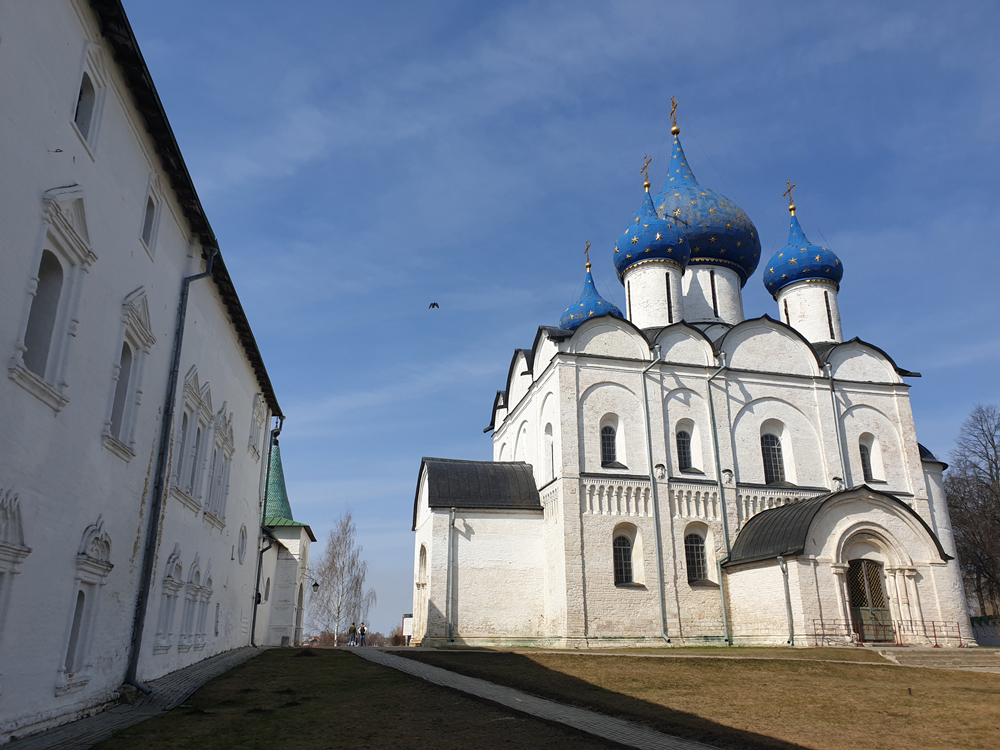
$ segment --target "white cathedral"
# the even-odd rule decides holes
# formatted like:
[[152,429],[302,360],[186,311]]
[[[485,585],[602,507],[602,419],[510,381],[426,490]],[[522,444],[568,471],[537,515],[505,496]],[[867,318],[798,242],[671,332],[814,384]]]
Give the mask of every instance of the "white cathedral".
[[644,202],[613,249],[613,262],[626,294],[624,314],[597,293],[588,262],[583,292],[555,326],[539,326],[532,348],[515,350],[504,389],[493,400],[493,462],[423,458],[414,500],[414,643],[585,647],[646,644],[884,644],[957,646],[971,644],[970,624],[942,482],[945,465],[918,443],[909,398],[908,372],[877,346],[842,334],[837,295],[844,268],[832,250],[812,244],[803,234],[792,203],[788,242],[763,267],[763,283],[776,301],[776,316],[745,319],[740,291],[758,269],[761,247],[754,224],[733,201],[697,182],[684,155],[675,121],[669,175],[655,200],[646,178]]

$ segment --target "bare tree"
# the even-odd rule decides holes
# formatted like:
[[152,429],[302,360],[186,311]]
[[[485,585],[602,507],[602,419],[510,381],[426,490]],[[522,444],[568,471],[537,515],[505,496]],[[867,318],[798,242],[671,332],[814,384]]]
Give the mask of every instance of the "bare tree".
[[369,610],[377,602],[374,589],[364,587],[368,564],[361,558],[362,547],[355,542],[356,528],[350,510],[346,510],[330,532],[323,554],[314,573],[315,580],[319,583],[319,588],[311,595],[309,609],[314,626],[319,630],[336,636],[340,634],[342,625],[367,620]]
[[998,614],[1000,606],[1000,409],[995,405],[976,405],[963,425],[951,456],[952,464],[944,480],[961,569],[976,597],[980,615]]

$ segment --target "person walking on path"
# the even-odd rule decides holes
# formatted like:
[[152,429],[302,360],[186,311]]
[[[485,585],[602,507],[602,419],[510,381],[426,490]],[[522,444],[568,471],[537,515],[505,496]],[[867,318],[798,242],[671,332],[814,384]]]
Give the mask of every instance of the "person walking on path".
[[359,646],[364,647],[366,644],[366,639],[367,629],[363,621],[358,628]]
[[355,623],[352,622],[348,632],[349,636],[349,646],[356,646],[356,641],[357,629]]

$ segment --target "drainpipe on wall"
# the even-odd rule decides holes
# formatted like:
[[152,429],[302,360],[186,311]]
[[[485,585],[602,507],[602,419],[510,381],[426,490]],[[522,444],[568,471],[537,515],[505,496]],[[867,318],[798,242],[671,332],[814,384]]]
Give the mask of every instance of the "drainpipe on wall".
[[268,496],[270,471],[272,459],[273,447],[278,444],[278,437],[283,429],[284,415],[278,415],[278,424],[270,433],[269,443],[266,466],[265,483],[261,509],[260,527],[258,531],[258,545],[259,551],[257,559],[251,629],[250,645],[256,647],[255,638],[255,628],[258,606],[260,602],[259,590],[263,556],[265,552],[269,550],[273,544],[273,540],[269,539],[268,546],[260,549],[262,540],[264,523],[266,516],[266,505]]
[[138,596],[134,618],[127,670],[125,682],[135,687],[145,694],[150,694],[150,689],[137,680],[137,670],[148,602],[158,541],[159,525],[166,480],[167,461],[171,442],[173,420],[190,283],[211,276],[218,248],[205,247],[206,263],[205,272],[183,278],[178,310],[168,382],[163,412],[154,483],[149,512],[145,546],[143,554]]
[[447,591],[446,612],[449,642],[454,642],[453,625],[453,611],[454,609],[452,600],[453,596],[453,562],[452,558],[453,538],[454,525],[456,520],[456,507],[450,508],[450,518],[448,534],[447,577]]
[[642,370],[641,377],[646,436],[647,457],[654,522],[654,533],[656,548],[657,570],[657,581],[659,608],[659,620],[661,635],[667,643],[671,642],[666,631],[665,614],[665,600],[663,580],[663,558],[657,485],[653,461],[651,423],[646,375],[654,366],[660,363],[661,346],[657,345],[653,347],[653,360]]
[[786,609],[788,628],[788,641],[789,645],[794,646],[794,628],[792,612],[788,572],[787,565],[782,555],[777,557],[779,566],[783,575],[786,605]]
[[[707,393],[712,431],[715,466],[719,495],[726,559],[730,558],[731,550],[728,521],[728,513],[721,467],[721,459],[718,432],[711,388],[712,381],[726,369],[725,352],[719,354],[720,366],[707,380]],[[721,559],[717,561],[717,569],[718,573],[724,635],[727,646],[732,646],[732,639],[729,632],[726,611],[727,606]]]
[[830,392],[838,447],[841,469],[841,480],[845,488],[847,479],[846,465],[843,440],[840,422],[840,413],[837,404],[835,392],[835,384],[830,363],[826,363],[824,367],[829,381]]

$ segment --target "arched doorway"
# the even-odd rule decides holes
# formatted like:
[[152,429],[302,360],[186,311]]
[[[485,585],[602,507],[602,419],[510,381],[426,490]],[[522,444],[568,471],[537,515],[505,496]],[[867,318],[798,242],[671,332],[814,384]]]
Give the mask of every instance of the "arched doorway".
[[881,563],[868,559],[854,559],[848,561],[848,591],[852,629],[863,642],[894,642],[895,636],[889,606],[885,591],[883,567]]

